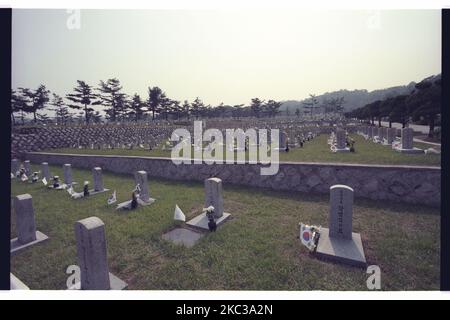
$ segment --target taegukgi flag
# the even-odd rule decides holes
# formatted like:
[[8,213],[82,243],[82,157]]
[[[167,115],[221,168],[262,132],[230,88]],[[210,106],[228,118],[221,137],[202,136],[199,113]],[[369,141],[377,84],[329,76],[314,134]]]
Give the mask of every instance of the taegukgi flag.
[[300,234],[299,236],[303,245],[304,245],[311,251],[312,251],[316,248],[315,239],[316,233],[320,227],[311,226],[300,223]]

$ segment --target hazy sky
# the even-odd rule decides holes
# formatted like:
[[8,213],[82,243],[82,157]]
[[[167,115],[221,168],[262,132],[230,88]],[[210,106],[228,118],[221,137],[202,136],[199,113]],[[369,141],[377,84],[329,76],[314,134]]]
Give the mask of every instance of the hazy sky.
[[303,99],[310,93],[318,94],[341,89],[375,89],[407,84],[441,72],[441,12],[437,10],[415,11],[311,11],[289,10],[183,11],[81,10],[80,29],[70,30],[65,26],[70,15],[64,10],[19,10],[13,10],[13,68],[12,79],[14,88],[21,86],[35,88],[42,82],[52,91],[62,95],[72,90],[78,78],[96,86],[100,81],[117,76],[127,94],[139,93],[146,99],[148,86],[159,86],[173,99],[190,101],[199,96],[205,103],[248,104],[253,97],[278,100]]

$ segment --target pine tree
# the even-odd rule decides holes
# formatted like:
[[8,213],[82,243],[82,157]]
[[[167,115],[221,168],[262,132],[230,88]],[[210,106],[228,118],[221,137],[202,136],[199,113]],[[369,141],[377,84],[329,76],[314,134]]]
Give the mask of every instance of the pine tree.
[[58,125],[61,124],[65,127],[70,120],[71,118],[71,115],[69,111],[68,112],[68,108],[64,103],[63,98],[58,95],[53,93],[53,98],[51,103],[55,108],[50,110],[55,111],[56,120]]
[[148,108],[152,113],[152,120],[156,119],[155,118],[155,113],[158,113],[165,98],[166,98],[165,95],[159,87],[152,87],[154,88],[149,87],[148,90],[149,97],[148,98]]
[[35,90],[31,90],[27,88],[19,88],[23,99],[23,108],[22,110],[28,113],[32,113],[33,115],[34,122],[37,123],[37,111],[44,109],[49,99],[48,94],[49,96],[50,91],[46,89],[45,85],[41,85]]
[[97,97],[92,91],[92,87],[85,82],[80,80],[77,80],[78,85],[72,90],[76,93],[66,95],[67,99],[75,104],[69,104],[69,107],[75,109],[83,109],[84,111],[85,123],[88,125],[91,113],[95,110],[90,105],[96,104],[96,101],[94,101]]
[[122,88],[118,79],[114,78],[113,79],[109,79],[105,82],[100,80],[99,89],[100,93],[98,97],[100,100],[93,104],[101,104],[107,108],[105,111],[107,114],[110,121],[115,122],[125,110],[127,106],[125,94],[121,92]]

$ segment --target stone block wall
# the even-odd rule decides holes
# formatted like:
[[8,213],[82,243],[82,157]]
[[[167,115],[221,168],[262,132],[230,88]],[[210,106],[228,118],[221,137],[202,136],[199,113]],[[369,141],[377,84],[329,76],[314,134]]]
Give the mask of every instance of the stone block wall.
[[117,173],[133,174],[137,170],[146,170],[150,176],[176,180],[193,180],[200,181],[213,176],[221,178],[225,185],[230,184],[282,190],[328,194],[330,185],[343,184],[353,187],[356,197],[378,200],[386,200],[439,207],[441,199],[441,169],[436,167],[341,164],[281,162],[277,175],[269,176],[260,176],[261,164],[235,164],[231,165],[205,164],[190,165],[186,164],[176,165],[168,158],[121,156],[71,155],[32,152],[25,157],[35,163],[48,162],[49,164],[60,165],[71,163],[73,167],[89,169],[98,166],[105,170]]

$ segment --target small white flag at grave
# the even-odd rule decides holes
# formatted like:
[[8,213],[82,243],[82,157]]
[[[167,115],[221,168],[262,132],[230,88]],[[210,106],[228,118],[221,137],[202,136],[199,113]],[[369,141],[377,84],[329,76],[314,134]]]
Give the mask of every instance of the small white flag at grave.
[[139,194],[141,191],[140,184],[137,184],[134,190],[133,191],[133,192],[137,192]]
[[79,193],[73,192],[73,194],[71,195],[73,199],[79,199],[83,197],[84,197],[84,193],[82,192]]
[[110,205],[116,202],[117,200],[116,195],[116,191],[115,189],[113,193],[107,200],[107,204]]
[[11,179],[13,179],[15,177],[13,173],[11,171]]
[[68,193],[72,196],[73,196],[75,192],[74,191],[72,186],[70,186],[67,190]]
[[174,220],[183,221],[187,220],[186,219],[185,215],[184,214],[178,206],[179,205],[176,205],[174,215]]
[[311,251],[315,250],[316,245],[315,241],[316,237],[318,231],[320,231],[320,227],[305,225],[302,222],[300,225],[300,236],[299,234],[302,244],[304,245]]
[[43,182],[44,186],[47,186],[48,183],[45,177],[41,180]]

